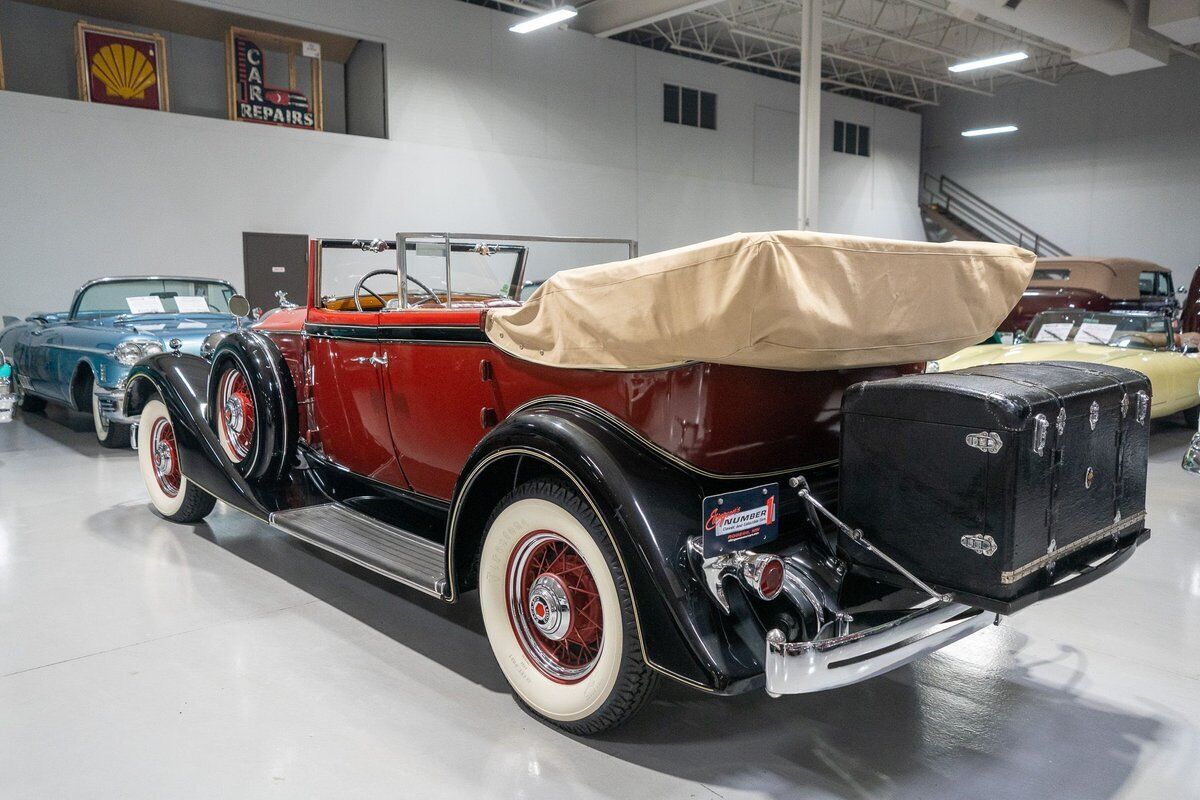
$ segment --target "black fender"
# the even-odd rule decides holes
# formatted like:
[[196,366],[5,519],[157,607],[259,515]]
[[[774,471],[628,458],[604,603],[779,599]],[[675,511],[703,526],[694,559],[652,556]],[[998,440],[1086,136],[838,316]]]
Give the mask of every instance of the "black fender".
[[224,337],[213,351],[207,383],[207,402],[209,423],[215,431],[220,410],[217,401],[219,377],[228,366],[236,365],[247,377],[258,414],[254,428],[254,445],[246,459],[235,468],[253,483],[275,484],[286,476],[295,462],[298,436],[298,419],[295,389],[291,374],[278,347],[267,337],[251,330],[239,330]]
[[763,637],[745,606],[726,617],[711,600],[688,566],[687,539],[702,532],[702,499],[708,494],[764,483],[762,477],[720,482],[722,487],[714,489],[713,480],[669,459],[605,414],[584,405],[554,400],[531,406],[512,414],[484,438],[474,450],[460,476],[453,498],[447,534],[448,591],[452,600],[474,586],[474,569],[487,518],[501,497],[518,484],[553,472],[567,477],[587,499],[603,522],[630,585],[644,658],[650,666],[678,680],[709,691],[727,693],[753,688],[763,678]]
[[163,353],[142,360],[129,372],[123,411],[128,416],[138,416],[148,401],[157,397],[166,405],[173,426],[182,472],[185,477],[219,499],[264,521],[275,508],[270,495],[265,494],[243,477],[225,455],[217,435],[207,419],[207,387],[211,365],[206,359],[189,354]]

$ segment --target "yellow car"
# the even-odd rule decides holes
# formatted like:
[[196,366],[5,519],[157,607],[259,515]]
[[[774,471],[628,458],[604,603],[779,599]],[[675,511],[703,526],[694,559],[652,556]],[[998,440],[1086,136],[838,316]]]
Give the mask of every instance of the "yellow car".
[[1119,312],[1103,313],[1080,310],[1062,310],[1038,313],[1025,332],[1018,332],[1015,345],[988,344],[969,347],[949,357],[929,363],[927,371],[950,371],[987,364],[1045,361],[1070,361],[1112,365],[1137,370],[1150,378],[1152,390],[1151,418],[1160,418],[1182,411],[1188,425],[1195,427],[1200,421],[1200,354],[1190,341],[1186,346],[1174,332],[1170,317],[1157,312]]

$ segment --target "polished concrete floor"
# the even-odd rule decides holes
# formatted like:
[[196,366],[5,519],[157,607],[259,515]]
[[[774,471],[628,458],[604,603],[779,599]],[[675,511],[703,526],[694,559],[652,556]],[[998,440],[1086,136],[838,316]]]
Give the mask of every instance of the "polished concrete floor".
[[474,604],[449,607],[350,567],[235,512],[220,509],[203,525],[182,528],[150,513],[132,452],[101,451],[85,418],[53,410],[0,426],[0,798],[360,797],[447,798],[1020,798],[1188,798],[1200,796],[1200,478],[1181,472],[1178,459],[1190,433],[1175,423],[1155,426],[1150,477],[1151,541],[1115,574],[1067,596],[1035,607],[920,662],[867,683],[815,696],[709,698],[669,685],[636,721],[603,740],[574,740],[541,725],[518,710],[493,663]]

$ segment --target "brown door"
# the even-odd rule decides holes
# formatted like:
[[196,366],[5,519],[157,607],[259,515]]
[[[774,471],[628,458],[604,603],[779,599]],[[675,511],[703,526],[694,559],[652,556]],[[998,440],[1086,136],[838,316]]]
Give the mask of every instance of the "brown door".
[[244,274],[244,292],[253,308],[270,309],[280,305],[275,292],[283,290],[290,302],[302,305],[306,304],[308,236],[304,235],[243,232]]

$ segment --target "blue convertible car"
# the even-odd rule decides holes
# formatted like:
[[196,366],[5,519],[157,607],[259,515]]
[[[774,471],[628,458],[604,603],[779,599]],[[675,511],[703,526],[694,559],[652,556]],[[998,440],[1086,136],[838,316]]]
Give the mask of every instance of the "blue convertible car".
[[39,313],[0,331],[0,349],[13,368],[18,407],[26,411],[37,411],[50,401],[92,414],[97,438],[105,447],[124,447],[130,444],[131,425],[137,421],[121,416],[120,407],[126,375],[137,360],[175,346],[187,353],[198,354],[205,339],[212,333],[236,328],[236,317],[230,313],[229,300],[236,292],[229,283],[212,279],[179,277],[115,277],[91,280],[78,289],[68,312]]

